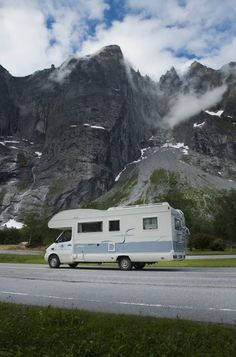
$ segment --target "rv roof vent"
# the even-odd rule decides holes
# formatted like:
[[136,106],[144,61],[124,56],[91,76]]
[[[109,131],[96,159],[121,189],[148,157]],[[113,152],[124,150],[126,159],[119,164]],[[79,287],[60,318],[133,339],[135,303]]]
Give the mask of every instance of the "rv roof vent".
[[108,211],[124,209],[128,209],[137,208],[139,207],[140,208],[156,206],[164,206],[162,205],[167,206],[165,205],[169,206],[170,205],[166,202],[162,202],[160,203],[154,203],[146,204],[136,205],[122,206],[112,207],[108,208]]

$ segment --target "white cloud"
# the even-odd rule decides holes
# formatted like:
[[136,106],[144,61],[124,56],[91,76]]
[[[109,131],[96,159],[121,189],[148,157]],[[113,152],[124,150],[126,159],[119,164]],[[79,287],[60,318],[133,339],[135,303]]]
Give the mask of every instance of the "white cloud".
[[[56,0],[0,0],[0,64],[7,68],[13,75],[26,75],[43,68],[48,67],[53,63],[59,66],[73,51],[74,47],[78,47],[83,40],[87,32],[87,20],[102,20],[104,11],[108,7],[104,0],[88,0],[85,2],[81,0]],[[50,15],[51,26],[46,27],[46,22]]]
[[143,19],[136,15],[132,16],[127,16],[122,22],[114,21],[112,27],[108,28],[99,25],[97,28],[96,36],[91,38],[84,42],[80,53],[81,55],[90,54],[102,47],[111,44],[116,44],[121,47],[124,54],[135,68],[140,70],[144,74],[148,74],[157,79],[174,64],[180,69],[191,62],[180,58],[176,59],[174,55],[167,49],[170,48],[177,49],[182,43],[182,41],[192,41],[192,33],[184,29],[178,28],[174,33],[171,29],[163,27],[160,22],[153,19]]
[[[113,20],[109,27],[104,21],[105,11],[111,6],[120,6],[119,1],[97,0],[0,0],[0,63],[15,75],[25,75],[42,68],[49,67],[53,62],[57,67],[76,51],[78,55],[90,54],[106,45],[117,44],[121,46],[124,54],[136,69],[157,79],[173,65],[178,70],[182,71],[195,59],[214,68],[218,68],[230,61],[235,60],[236,46],[236,11],[235,0],[164,0],[125,0],[125,15],[121,21]],[[89,26],[94,20],[98,23],[94,33]],[[45,26],[48,18],[50,26]]]
[[27,73],[27,68],[29,68],[29,72],[33,69],[37,69],[37,66],[41,66],[41,61],[46,61],[42,56],[42,52],[44,52],[45,46],[48,42],[47,32],[44,26],[44,17],[36,8],[32,7],[26,11],[22,8],[15,9],[13,6],[0,8],[0,34],[1,38],[0,61],[1,65],[5,66],[8,70],[13,71],[18,67],[19,74],[23,72]]
[[218,52],[215,55],[211,56],[206,56],[201,62],[206,65],[210,67],[219,68],[223,65],[228,63],[232,61],[236,61],[236,37],[235,37],[230,40],[230,42],[222,46]]
[[184,94],[179,95],[177,99],[171,108],[170,112],[163,118],[163,123],[168,125],[172,127],[189,118],[194,115],[198,114],[198,113],[215,105],[221,100],[223,95],[227,89],[227,86],[223,85],[223,86],[218,87],[208,91],[200,96],[196,96],[196,94],[188,94],[184,95]]
[[222,2],[219,0],[214,0],[210,1],[206,0],[185,0],[186,6],[180,6],[177,0],[156,1],[150,0],[128,0],[126,4],[126,10],[129,12],[122,21],[114,21],[111,27],[99,26],[97,28],[95,36],[91,37],[84,42],[80,54],[91,53],[106,45],[112,44],[116,44],[120,45],[125,55],[135,68],[140,70],[143,74],[147,74],[157,79],[172,66],[175,66],[177,70],[182,71],[186,69],[194,59],[198,59],[202,62],[217,68],[230,61],[234,60],[235,52],[236,37],[234,36],[236,28],[235,22],[236,14],[235,0],[226,0]]
[[217,0],[186,0],[182,1],[174,0],[165,0],[164,4],[162,0],[128,0],[127,5],[132,11],[140,13],[147,17],[147,16],[159,19],[163,22],[163,25],[172,26],[191,27],[195,26],[200,29],[204,30],[213,28],[214,29],[218,28],[217,31],[220,31],[220,26],[225,25],[231,25],[227,28],[227,32],[235,33],[235,19],[236,13],[235,0],[223,0],[225,1]]

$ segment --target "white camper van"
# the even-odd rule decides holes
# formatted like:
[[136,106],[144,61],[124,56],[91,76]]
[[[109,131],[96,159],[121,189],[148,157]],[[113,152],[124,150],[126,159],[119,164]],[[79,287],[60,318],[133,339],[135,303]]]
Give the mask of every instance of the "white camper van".
[[185,221],[183,212],[173,208],[167,203],[161,203],[159,204],[154,204],[118,207],[112,207],[107,210],[87,209],[78,209],[66,210],[58,213],[52,217],[48,224],[49,228],[60,229],[63,231],[53,244],[48,247],[46,251],[45,258],[51,268],[56,268],[63,264],[67,264],[71,267],[76,267],[78,263],[87,262],[117,262],[121,270],[129,270],[133,267],[137,269],[142,269],[146,263],[152,263],[165,260],[181,260],[185,259],[185,253],[186,241],[188,230],[185,225]]

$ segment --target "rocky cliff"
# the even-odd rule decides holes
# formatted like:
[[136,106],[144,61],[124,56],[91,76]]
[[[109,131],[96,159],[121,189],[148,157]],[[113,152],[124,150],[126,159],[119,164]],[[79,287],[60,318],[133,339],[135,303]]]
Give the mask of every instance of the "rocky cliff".
[[[119,47],[114,45],[104,48],[96,54],[82,58],[71,58],[58,68],[47,69],[22,78],[13,77],[4,68],[0,66],[0,215],[2,222],[14,217],[22,220],[26,212],[36,212],[44,216],[50,216],[53,212],[66,208],[73,208],[100,196],[112,188],[119,173],[132,162],[146,158],[148,152],[181,150],[182,156],[177,158],[171,167],[173,171],[179,170],[180,162],[207,173],[222,180],[221,187],[226,188],[234,187],[236,176],[236,64],[233,62],[217,70],[210,69],[195,61],[184,76],[179,76],[173,67],[157,83],[135,71],[127,64]],[[162,159],[158,155],[150,167],[161,166]]]

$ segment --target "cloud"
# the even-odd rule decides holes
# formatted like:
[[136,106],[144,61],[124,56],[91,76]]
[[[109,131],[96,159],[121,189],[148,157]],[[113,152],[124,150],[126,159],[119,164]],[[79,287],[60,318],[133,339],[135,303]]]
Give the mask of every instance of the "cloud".
[[126,16],[120,21],[114,21],[110,27],[103,25],[97,26],[95,34],[84,41],[80,53],[81,54],[91,53],[101,47],[113,43],[120,45],[125,55],[134,66],[135,68],[140,70],[142,74],[149,74],[152,78],[157,79],[172,66],[175,66],[178,71],[183,72],[190,64],[194,60],[199,60],[210,65],[215,69],[234,59],[235,53],[229,49],[236,39],[236,24],[235,20],[236,16],[235,0],[226,0],[223,2],[219,0],[188,0],[184,1],[170,0],[163,1],[159,0],[155,1],[151,0],[128,0],[126,3]]
[[10,71],[13,75],[26,75],[43,68],[48,67],[53,63],[57,66],[61,64],[71,54],[78,49],[88,32],[88,21],[101,21],[108,6],[104,0],[89,0],[85,1],[79,0],[32,0],[0,0],[0,63]]
[[195,94],[189,94],[185,95],[183,94],[179,95],[177,99],[173,105],[170,111],[163,119],[163,123],[169,125],[167,126],[173,127],[178,124],[195,115],[206,109],[210,108],[215,105],[221,100],[223,95],[227,89],[227,85],[221,86],[208,91],[202,95],[198,96]]
[[124,54],[136,70],[139,69],[143,74],[147,74],[156,79],[157,79],[175,63],[180,70],[191,63],[189,60],[179,58],[177,60],[169,48],[177,49],[182,43],[182,41],[192,41],[192,32],[179,28],[173,33],[172,29],[162,27],[161,23],[153,19],[143,19],[138,15],[126,16],[122,22],[115,21],[109,29],[101,25],[97,27],[96,36],[91,37],[83,43],[81,50],[79,53],[81,55],[90,54],[102,47],[111,44],[116,44],[120,46]]
[[[56,82],[60,84],[63,84],[64,80],[69,76],[76,66],[77,64],[77,60],[73,58],[69,58],[69,59],[62,63],[62,65],[57,68],[50,74],[49,79],[54,82]],[[47,83],[46,87],[51,86],[49,85],[51,84]]]
[[[54,64],[58,66],[69,57],[76,54],[80,56],[93,53],[105,45],[116,44],[120,45],[124,54],[134,67],[142,73],[157,79],[173,65],[180,72],[185,70],[193,60],[197,60],[214,68],[218,68],[230,61],[235,60],[236,36],[236,11],[235,0],[198,0],[155,0],[124,0],[120,1],[108,0],[0,0],[0,63],[15,75],[26,75]],[[118,16],[117,8],[122,16]]]
[[201,60],[202,64],[215,68],[220,68],[221,66],[226,64],[232,61],[236,61],[236,37],[233,37],[230,42],[222,46],[216,54],[211,56],[207,56],[203,59]]

